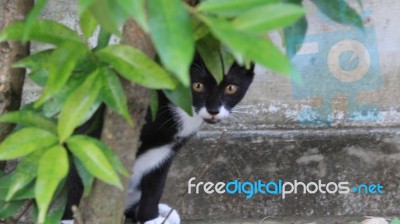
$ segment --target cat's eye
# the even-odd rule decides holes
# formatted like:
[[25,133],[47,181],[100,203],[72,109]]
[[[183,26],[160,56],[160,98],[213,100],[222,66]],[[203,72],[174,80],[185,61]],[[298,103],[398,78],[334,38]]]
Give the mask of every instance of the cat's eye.
[[225,94],[232,95],[236,93],[238,89],[239,88],[235,85],[228,85],[225,89]]
[[204,92],[205,88],[203,84],[199,82],[194,82],[192,85],[193,90],[196,92],[200,93]]

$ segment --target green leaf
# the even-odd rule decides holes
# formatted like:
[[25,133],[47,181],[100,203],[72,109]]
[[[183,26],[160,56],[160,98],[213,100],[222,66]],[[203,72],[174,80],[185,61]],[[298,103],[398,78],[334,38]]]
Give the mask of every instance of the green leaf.
[[227,73],[235,61],[235,59],[231,52],[229,52],[229,51],[226,47],[222,46],[221,47],[221,51],[220,49],[221,55],[221,56],[224,68],[224,74],[225,72]]
[[100,72],[102,76],[103,88],[101,92],[104,102],[111,108],[119,114],[131,125],[133,125],[132,120],[129,114],[128,108],[127,101],[125,94],[119,79],[113,70],[109,69],[101,69]]
[[156,118],[158,110],[159,105],[158,98],[158,92],[156,90],[152,90],[150,93],[150,102],[149,104],[152,117],[153,122]]
[[117,172],[126,177],[130,176],[129,175],[128,171],[125,168],[121,162],[119,158],[114,152],[112,149],[111,149],[106,145],[100,141],[96,139],[92,138],[89,138],[85,136],[82,136],[88,138],[85,140],[89,141],[93,142],[92,143],[97,145],[98,147],[103,153]]
[[32,31],[32,25],[35,21],[47,3],[47,0],[39,0],[35,1],[35,4],[32,10],[30,11],[25,20],[25,24],[26,24],[25,28],[26,28],[24,31],[23,42],[26,42],[28,39],[29,35]]
[[42,148],[46,148],[52,146],[58,142],[57,136],[47,131],[38,128],[28,127],[29,128],[24,128],[16,132],[9,136],[1,143],[0,148],[0,160],[5,160],[14,159],[29,154],[34,151]]
[[116,0],[116,1],[120,6],[121,8],[125,10],[127,14],[131,16],[142,28],[145,32],[149,32],[150,30],[148,23],[147,24],[145,5],[145,0],[133,0],[135,1],[129,0]]
[[3,176],[0,179],[0,201],[5,201],[6,196],[9,188],[11,184],[11,181],[13,177],[11,174],[7,174],[9,175]]
[[207,17],[203,19],[205,19],[210,27],[213,34],[233,52],[235,56],[238,55],[243,57],[246,59],[250,59],[272,70],[286,75],[290,73],[290,63],[285,55],[268,39],[247,34],[237,30],[230,23],[225,20],[216,18]]
[[128,46],[122,45],[112,45],[100,50],[96,53],[99,59],[110,64],[123,76],[127,79],[131,81],[139,84],[149,88],[164,89],[173,89],[176,85],[176,81],[164,70],[156,63],[152,60],[148,58],[145,54],[138,50]]
[[188,87],[190,84],[189,68],[191,64],[194,53],[195,47],[190,18],[182,0],[151,0],[147,2],[148,10],[148,15],[151,34],[151,38],[164,66],[176,76],[184,86]]
[[196,18],[193,18],[192,21],[193,30],[193,34],[194,38],[196,41],[202,38],[208,34],[210,33],[210,31],[208,27],[201,21]]
[[362,19],[358,13],[345,2],[347,1],[341,0],[334,0],[324,1],[316,0],[312,0],[313,3],[317,6],[319,10],[329,17],[332,20],[345,25],[349,25],[356,26],[356,27],[363,28],[363,23]]
[[24,200],[18,201],[13,201],[9,202],[1,201],[0,199],[0,219],[4,219],[10,217],[16,213],[22,206],[25,202]]
[[82,32],[86,38],[87,39],[89,39],[93,34],[98,24],[96,20],[91,13],[90,10],[87,10],[83,12],[80,17],[80,25]]
[[40,128],[48,131],[55,134],[57,133],[57,130],[56,125],[54,121],[36,112],[28,110],[18,110],[20,111],[10,112],[5,114],[1,116],[0,117],[0,122],[12,123],[16,123],[21,125]]
[[307,21],[305,17],[301,18],[301,19],[291,26],[284,29],[284,33],[286,46],[286,51],[289,58],[291,58],[296,54],[297,50],[297,46],[303,43],[306,33],[308,25]]
[[67,201],[67,196],[68,196],[66,187],[64,187],[61,191],[55,198],[51,203],[44,224],[59,224],[62,218],[66,207]]
[[66,149],[61,146],[57,145],[50,149],[44,154],[40,160],[38,170],[38,174],[35,187],[35,196],[36,200],[39,210],[38,223],[44,223],[48,209],[51,202],[59,185],[63,179],[67,176],[69,168],[68,156]]
[[191,88],[186,87],[181,84],[179,84],[175,90],[165,90],[163,91],[167,98],[173,103],[184,110],[186,113],[192,116],[193,113],[192,108],[192,95]]
[[61,142],[68,138],[73,132],[76,127],[80,124],[84,115],[89,111],[96,101],[102,86],[101,80],[99,76],[99,70],[96,70],[86,78],[84,82],[78,88],[73,91],[67,99],[64,105],[59,117],[58,130],[59,137]]
[[73,70],[77,65],[81,58],[83,58],[87,51],[88,50],[85,45],[81,44],[71,43],[67,43],[58,48],[52,53],[51,57],[48,62],[49,68],[49,75],[48,80],[40,98],[39,98],[35,104],[36,108],[40,106],[51,97],[60,91],[64,87],[71,75]]
[[[245,12],[240,15],[233,21],[233,25],[240,30],[254,32],[264,32],[269,31],[275,29],[282,28],[292,24],[302,17],[305,13],[305,9],[299,6],[292,4],[272,4],[256,8]],[[254,16],[256,15],[264,15],[262,16]]]
[[32,54],[18,61],[11,66],[14,68],[28,68],[34,70],[40,69],[41,67],[45,67],[48,63],[48,62],[51,57],[54,50],[55,49],[49,49],[47,50],[41,51],[37,53]]
[[79,176],[81,179],[84,187],[84,191],[83,193],[84,197],[87,197],[89,194],[94,181],[94,176],[88,171],[87,170],[77,157],[73,157],[74,164]]
[[97,0],[78,0],[78,5],[77,3],[78,13],[81,17],[83,13],[88,10],[88,8]]
[[34,152],[26,156],[18,165],[16,169],[12,174],[11,182],[5,199],[7,201],[11,200],[16,194],[18,192],[24,188],[36,177],[40,159],[46,150],[46,148],[42,148],[44,149],[34,151]]
[[198,41],[197,47],[197,51],[198,51],[205,64],[205,65],[212,75],[218,84],[222,81],[223,77],[223,67],[221,59],[220,46],[220,45],[219,41],[214,38],[210,33]]
[[44,114],[47,117],[52,117],[61,111],[62,108],[68,98],[71,94],[73,92],[84,82],[84,77],[73,77],[75,78],[70,78],[70,79],[67,83],[61,90],[58,94],[54,95],[54,96],[44,103],[44,105],[39,108],[37,108],[37,110]]
[[127,15],[119,6],[115,1],[103,0],[97,0],[89,8],[93,16],[101,26],[103,30],[104,29],[108,32],[113,34],[120,35],[119,27],[124,21],[127,17]]
[[81,136],[77,135],[72,137],[67,140],[67,144],[70,150],[80,161],[91,174],[105,182],[115,186],[122,189],[122,185],[117,174],[114,170],[106,156],[97,144],[90,140],[88,140],[89,138],[85,136]]
[[279,2],[279,0],[244,0],[246,1],[240,0],[213,0],[211,1],[205,1],[203,2],[197,7],[198,11],[216,14],[222,16],[232,17],[240,14],[247,10],[265,5],[267,4]]
[[[52,44],[59,46],[67,42],[74,42],[83,43],[81,37],[76,32],[65,26],[59,23],[49,20],[37,20],[31,24],[31,31],[27,37],[27,40],[35,41],[40,42]],[[28,27],[25,23],[21,22],[17,22],[13,23],[2,30],[0,34],[0,42],[3,42],[7,40],[18,40],[23,41],[25,32],[24,30]]]
[[34,199],[35,197],[34,187],[35,185],[35,181],[31,181],[30,183],[17,192],[16,193],[12,198],[12,200],[19,200]]

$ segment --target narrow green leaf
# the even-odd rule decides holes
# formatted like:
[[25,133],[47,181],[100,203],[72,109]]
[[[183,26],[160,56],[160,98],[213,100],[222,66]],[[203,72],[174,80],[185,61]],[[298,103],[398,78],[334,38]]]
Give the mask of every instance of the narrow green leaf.
[[56,125],[54,121],[36,112],[28,110],[18,110],[20,111],[10,112],[5,114],[1,116],[0,117],[0,122],[12,123],[16,123],[21,125],[40,128],[48,131],[55,134],[57,133],[57,130]]
[[131,81],[139,84],[149,88],[164,89],[173,89],[176,85],[176,81],[164,70],[156,63],[152,60],[148,58],[145,54],[138,50],[128,46],[122,45],[112,45],[100,50],[96,53],[99,59],[110,64],[123,76],[127,79]]
[[59,192],[53,201],[52,201],[47,214],[44,224],[59,224],[63,216],[66,206],[68,194],[67,193],[67,188],[65,187],[61,190],[60,194]]
[[80,17],[80,27],[82,31],[82,32],[86,38],[87,39],[89,39],[93,34],[98,24],[96,20],[91,13],[90,10],[85,10]]
[[36,200],[39,210],[38,223],[44,223],[49,206],[61,181],[67,176],[69,168],[68,157],[66,149],[58,145],[48,150],[40,160],[38,170],[38,174],[36,183],[35,188],[35,196]]
[[49,60],[51,57],[54,50],[55,49],[50,49],[42,51],[30,55],[18,61],[11,66],[14,68],[30,68],[28,69],[36,70],[47,65]]
[[126,13],[121,9],[120,9],[118,5],[115,1],[103,0],[98,0],[93,3],[89,9],[92,14],[96,20],[101,26],[104,29],[108,32],[113,34],[120,35],[119,26],[122,25],[123,19],[120,18],[120,16],[126,17]]
[[202,38],[208,34],[210,33],[210,31],[208,27],[201,21],[196,18],[193,18],[192,21],[193,30],[193,34],[194,38],[196,41]]
[[79,176],[81,179],[84,187],[84,191],[83,193],[84,197],[87,197],[89,194],[94,181],[94,176],[88,171],[87,170],[80,160],[75,157],[73,157],[74,164]]
[[207,17],[205,19],[210,27],[213,34],[222,42],[236,55],[242,56],[246,59],[250,59],[270,69],[280,73],[288,75],[290,72],[290,63],[285,55],[268,39],[247,34],[237,30],[226,20],[222,19]]
[[145,32],[149,32],[150,29],[148,23],[147,24],[145,5],[145,0],[133,0],[135,1],[129,0],[116,0],[116,1],[120,6],[121,8],[125,10],[127,14],[131,16],[142,28]]
[[49,74],[48,67],[51,56],[54,50],[55,49],[51,49],[49,50],[45,50],[31,55],[13,64],[12,67],[17,68],[28,68],[32,71],[29,74],[30,79],[40,86],[44,86],[47,82]]
[[284,33],[286,46],[286,51],[289,58],[291,58],[296,54],[297,50],[297,46],[302,44],[304,40],[306,33],[308,25],[307,21],[305,17],[301,18],[301,19],[291,26],[284,29]]
[[5,160],[14,159],[31,153],[32,152],[41,148],[46,148],[52,146],[58,142],[57,136],[47,131],[38,128],[28,127],[29,128],[24,128],[16,132],[9,136],[1,143],[0,148],[0,160]]
[[59,137],[61,142],[68,138],[73,132],[75,128],[79,125],[82,120],[82,117],[89,111],[96,101],[97,98],[102,87],[101,79],[100,79],[98,70],[96,70],[85,79],[84,83],[72,92],[66,101],[61,112],[59,117],[58,130]]
[[193,113],[192,108],[192,93],[191,88],[186,87],[181,84],[179,84],[175,90],[165,90],[163,91],[164,93],[170,101],[176,105],[181,108],[187,113],[190,115],[194,114]]
[[43,104],[40,108],[36,108],[36,110],[40,111],[42,113],[47,117],[52,117],[59,113],[61,110],[66,101],[73,91],[74,92],[84,81],[84,77],[71,77],[69,81],[67,83],[60,91],[60,92],[55,95]]
[[103,153],[108,159],[111,164],[117,172],[126,177],[130,176],[129,175],[128,171],[125,168],[121,162],[119,158],[114,152],[113,150],[108,147],[108,146],[101,142],[96,139],[92,138],[88,138],[88,141],[91,141],[99,147]]
[[70,150],[80,161],[91,174],[105,182],[115,186],[122,189],[122,185],[118,176],[114,169],[105,155],[98,145],[85,136],[81,136],[77,135],[72,137],[67,140],[67,144]]
[[0,179],[0,201],[5,201],[8,190],[11,184],[11,183],[13,176],[10,174],[3,176]]
[[220,49],[221,54],[222,62],[223,60],[224,73],[227,73],[235,61],[235,59],[231,52],[225,47],[224,46],[220,46],[221,50]]
[[25,157],[18,165],[15,171],[13,172],[10,185],[8,189],[7,195],[5,200],[8,201],[12,199],[16,194],[16,193],[24,188],[36,177],[40,159],[46,150],[46,148],[42,148],[44,149],[37,150],[30,154]]
[[[65,26],[59,23],[49,20],[36,20],[31,26],[31,31],[27,37],[27,40],[40,42],[53,44],[57,46],[61,45],[67,42],[74,42],[83,43],[81,37],[76,32]],[[0,34],[0,42],[3,42],[7,40],[18,40],[22,41],[24,38],[24,31],[27,25],[22,22],[13,23],[2,30]]]
[[158,92],[156,90],[152,90],[150,93],[150,109],[152,117],[153,122],[156,118],[158,110],[159,105],[158,98]]
[[25,202],[24,200],[7,202],[3,201],[0,200],[0,219],[4,219],[10,217],[16,213],[22,206]]
[[190,18],[182,0],[151,0],[147,2],[149,22],[152,40],[164,66],[176,76],[184,86],[188,87],[190,83],[189,69],[194,53],[195,47]]
[[219,41],[214,38],[211,34],[209,34],[204,37],[197,42],[197,50],[199,53],[205,64],[205,65],[212,75],[218,84],[222,81],[223,77],[223,67],[221,59],[220,46],[220,45]]
[[[256,8],[245,12],[240,15],[233,21],[233,25],[240,30],[254,32],[264,32],[269,31],[275,29],[282,28],[292,24],[302,17],[305,13],[305,9],[301,7],[294,4],[272,4]],[[262,16],[254,16],[256,15],[264,15]]]
[[82,15],[82,14],[86,12],[88,9],[96,0],[78,0],[77,9],[78,7],[78,13],[81,17]]
[[279,2],[279,0],[245,0],[247,1],[239,0],[214,0],[210,1],[205,1],[200,4],[197,8],[200,12],[204,12],[216,14],[220,16],[224,16],[231,17],[236,16],[242,13],[247,10],[265,5],[267,4]]
[[102,76],[103,88],[101,92],[104,102],[115,111],[118,113],[131,125],[133,124],[128,109],[127,100],[123,89],[119,79],[113,70],[109,69],[101,69],[100,72]]
[[30,32],[32,32],[32,25],[39,15],[47,3],[47,0],[39,0],[35,1],[35,4],[32,10],[30,11],[25,20],[25,24],[26,24],[25,28],[26,28],[24,31],[23,42],[26,42],[28,39]]
[[35,198],[34,185],[35,187],[35,182],[34,180],[17,192],[16,193],[12,198],[13,201],[18,200],[34,199]]
[[38,107],[40,106],[51,97],[57,93],[64,87],[71,75],[73,70],[77,65],[80,59],[82,59],[87,52],[86,46],[82,44],[71,43],[67,43],[62,46],[58,48],[53,52],[49,61],[49,75],[48,80],[40,98],[36,101],[35,106]]
[[363,22],[361,16],[343,0],[334,0],[324,1],[316,0],[312,0],[313,3],[317,6],[319,10],[329,17],[332,20],[345,25],[349,25],[356,26],[356,27],[363,28]]

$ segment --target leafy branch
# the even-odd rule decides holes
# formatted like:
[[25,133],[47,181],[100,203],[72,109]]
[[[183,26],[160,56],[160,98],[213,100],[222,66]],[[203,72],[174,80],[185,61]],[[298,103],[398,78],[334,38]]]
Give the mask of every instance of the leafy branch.
[[[37,18],[48,1],[38,0],[35,6],[25,20],[9,25],[0,32],[0,42],[17,41],[25,42],[30,41],[51,44],[52,48],[37,52],[12,65],[15,68],[29,68],[29,77],[38,85],[44,89],[38,100],[25,106],[18,111],[6,114],[0,117],[1,122],[18,124],[19,128],[0,144],[0,160],[22,159],[15,171],[9,174],[0,174],[0,218],[7,218],[16,213],[26,200],[34,200],[36,223],[54,223],[59,221],[65,208],[66,198],[66,180],[71,163],[76,167],[85,187],[85,196],[89,195],[94,177],[118,188],[123,188],[118,173],[124,176],[129,175],[112,149],[100,141],[85,135],[75,134],[75,130],[90,119],[102,103],[106,105],[124,118],[129,125],[134,124],[129,114],[126,96],[120,80],[124,79],[150,89],[163,91],[170,100],[191,115],[192,109],[189,68],[196,50],[205,60],[206,66],[218,82],[222,81],[224,68],[230,66],[234,59],[239,63],[245,65],[252,61],[279,73],[289,75],[292,68],[289,60],[269,38],[268,33],[275,30],[285,29],[285,39],[297,35],[304,36],[306,29],[305,10],[301,5],[301,0],[284,1],[276,0],[210,0],[202,2],[196,6],[191,6],[180,0],[78,0],[77,13],[80,19],[80,28],[83,35],[57,22]],[[120,27],[129,19],[134,19],[150,37],[160,60],[160,64],[154,61],[141,51],[125,44],[109,45],[109,39],[111,35],[121,36]],[[335,21],[346,24],[362,27],[362,22],[358,14],[342,0],[324,1],[314,0],[314,4],[324,13]],[[93,49],[88,46],[88,39],[94,35],[96,29],[100,29],[97,46]],[[157,108],[156,98],[152,97],[151,107],[154,112]],[[287,45],[288,55],[294,54],[294,46]]]

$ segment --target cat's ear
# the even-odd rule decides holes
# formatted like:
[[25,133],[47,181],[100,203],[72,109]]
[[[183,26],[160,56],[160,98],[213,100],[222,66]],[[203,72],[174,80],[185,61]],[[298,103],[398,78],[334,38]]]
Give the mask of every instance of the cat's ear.
[[196,51],[194,55],[194,57],[192,63],[193,64],[197,64],[199,65],[203,63],[203,61],[199,53]]

